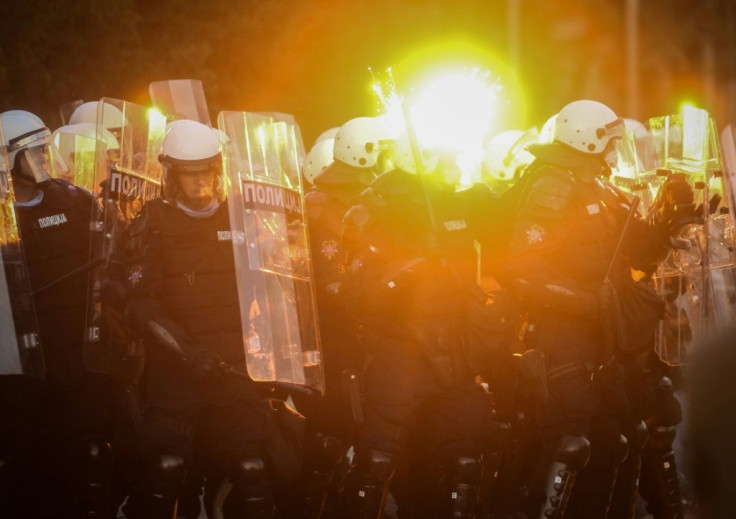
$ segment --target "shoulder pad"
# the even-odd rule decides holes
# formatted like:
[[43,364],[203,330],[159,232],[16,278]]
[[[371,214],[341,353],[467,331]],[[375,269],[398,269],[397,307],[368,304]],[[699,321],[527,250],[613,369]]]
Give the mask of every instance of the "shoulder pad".
[[311,189],[305,194],[304,199],[307,206],[312,206],[323,205],[331,199],[331,196],[327,193],[319,189]]
[[413,193],[422,187],[417,176],[400,170],[395,169],[382,174],[371,183],[371,187],[375,192],[384,197],[389,198],[393,196],[400,196]]
[[44,195],[43,204],[49,207],[61,209],[67,209],[73,206],[76,196],[76,191],[72,185],[66,181],[56,178],[51,179],[38,187],[43,191]]
[[574,181],[572,174],[564,170],[552,167],[543,167],[535,172],[536,179],[532,181],[529,190],[525,205],[527,209],[532,211],[539,216],[549,215],[553,216],[561,212],[567,204],[572,192]]
[[488,185],[480,183],[476,183],[467,189],[456,193],[470,203],[482,207],[493,204],[499,197]]

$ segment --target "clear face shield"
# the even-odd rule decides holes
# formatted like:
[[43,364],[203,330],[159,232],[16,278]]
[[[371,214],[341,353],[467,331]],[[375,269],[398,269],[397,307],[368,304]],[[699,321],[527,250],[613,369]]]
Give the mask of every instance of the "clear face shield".
[[610,172],[614,172],[622,169],[632,168],[635,163],[635,155],[633,143],[626,133],[623,120],[618,119],[603,128],[598,130],[597,136],[601,139],[607,139],[608,143],[602,154],[605,165]]
[[224,198],[222,172],[222,159],[220,154],[200,161],[178,161],[174,159],[162,157],[160,159],[164,167],[163,188],[166,198],[175,199],[182,194],[186,199],[215,198],[222,203]]
[[12,142],[8,147],[8,153],[16,152],[14,172],[27,181],[37,184],[50,180],[50,178],[62,175],[67,171],[63,158],[57,148],[52,144],[50,130],[44,129]]
[[67,169],[59,152],[53,145],[48,142],[43,144],[30,147],[19,151],[16,160],[20,160],[20,176],[31,182],[38,184],[48,181],[53,177],[63,177]]

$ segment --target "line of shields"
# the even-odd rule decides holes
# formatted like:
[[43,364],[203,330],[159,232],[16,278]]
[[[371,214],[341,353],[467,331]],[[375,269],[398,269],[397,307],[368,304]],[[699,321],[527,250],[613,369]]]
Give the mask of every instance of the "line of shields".
[[656,339],[656,350],[662,360],[674,365],[686,362],[694,347],[728,324],[736,323],[736,258],[734,246],[734,183],[736,179],[736,138],[730,125],[723,131],[719,139],[715,123],[706,110],[685,106],[680,113],[651,118],[648,131],[640,124],[627,125],[626,139],[629,143],[624,148],[634,152],[626,156],[620,156],[616,183],[626,191],[640,196],[645,214],[655,209],[659,189],[671,173],[682,173],[694,190],[696,220],[684,226],[672,242],[676,245],[659,266],[653,278],[657,290],[667,303],[665,317],[660,323]]
[[[23,375],[43,376],[45,372],[44,358],[39,338],[31,284],[24,258],[22,245],[14,207],[15,199],[6,146],[2,145],[0,149],[0,375]],[[1,121],[0,120],[0,144],[6,143]]]

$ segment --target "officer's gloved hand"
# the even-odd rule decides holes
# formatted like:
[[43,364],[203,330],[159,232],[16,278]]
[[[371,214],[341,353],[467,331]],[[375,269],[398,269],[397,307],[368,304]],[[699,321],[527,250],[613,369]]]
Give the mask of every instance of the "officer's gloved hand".
[[655,224],[664,228],[667,232],[671,234],[679,230],[682,226],[695,220],[694,192],[683,173],[674,173],[669,175],[667,179],[660,189],[653,211],[653,216]]
[[197,381],[203,381],[210,380],[218,374],[222,363],[219,357],[213,352],[206,350],[202,350],[194,355],[190,360],[191,374],[193,379]]

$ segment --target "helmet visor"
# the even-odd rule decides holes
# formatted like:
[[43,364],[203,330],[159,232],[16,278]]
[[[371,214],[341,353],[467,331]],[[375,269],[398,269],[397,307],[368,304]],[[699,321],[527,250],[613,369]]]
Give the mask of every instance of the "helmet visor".
[[30,147],[20,151],[26,159],[27,167],[23,168],[22,175],[31,181],[38,184],[49,180],[53,176],[59,176],[64,174],[67,170],[62,159],[54,146],[49,143],[45,143],[40,145]]

